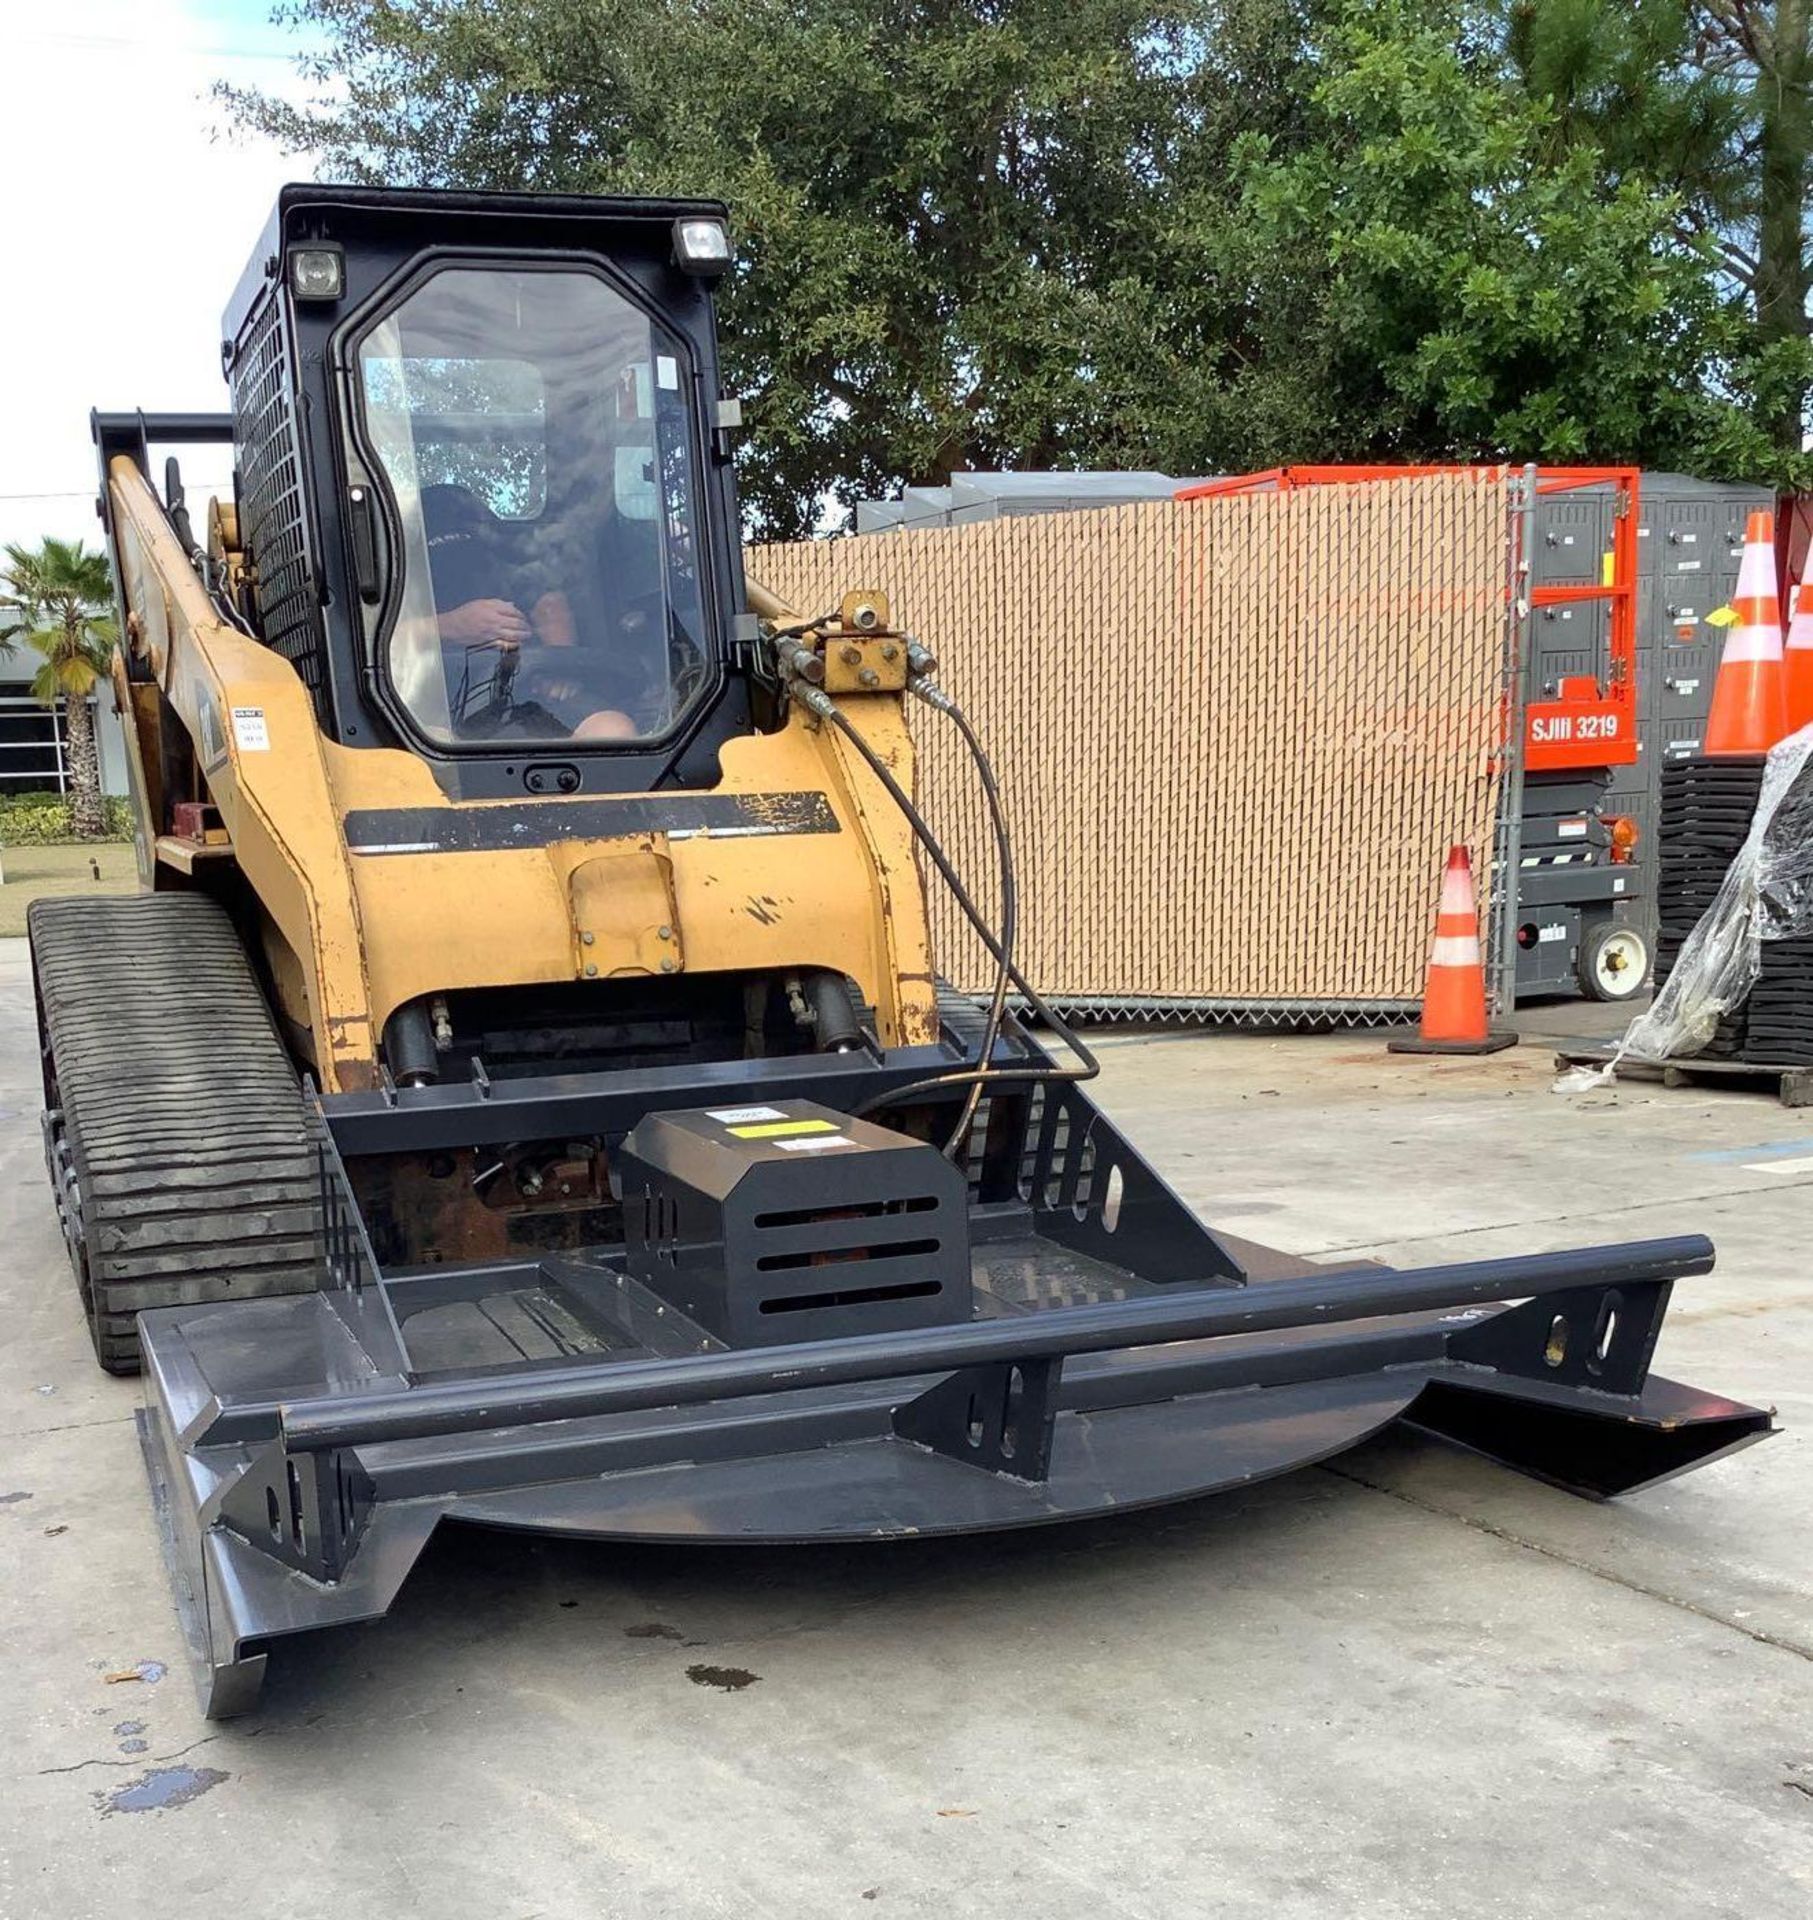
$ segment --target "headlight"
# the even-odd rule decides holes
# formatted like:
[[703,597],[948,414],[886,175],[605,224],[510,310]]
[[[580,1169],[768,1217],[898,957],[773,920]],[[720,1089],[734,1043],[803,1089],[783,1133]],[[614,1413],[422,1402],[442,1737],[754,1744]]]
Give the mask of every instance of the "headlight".
[[675,262],[684,271],[700,278],[715,278],[726,272],[731,260],[731,249],[726,226],[722,220],[708,217],[682,217],[674,222],[673,237]]
[[302,301],[338,301],[344,293],[344,255],[339,247],[311,246],[294,249],[290,255],[290,282],[295,298]]

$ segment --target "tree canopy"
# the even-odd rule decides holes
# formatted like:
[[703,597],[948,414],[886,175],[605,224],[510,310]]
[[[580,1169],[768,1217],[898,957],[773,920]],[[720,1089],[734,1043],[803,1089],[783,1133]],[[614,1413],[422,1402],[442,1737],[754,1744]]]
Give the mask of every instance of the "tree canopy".
[[752,522],[770,536],[809,531],[825,505],[979,466],[1157,467],[1182,474],[1355,456],[1635,460],[1780,483],[1810,477],[1801,446],[1807,396],[1808,0],[1519,0],[1503,7],[1419,0],[636,0],[299,0],[284,12],[310,35],[314,105],[224,89],[236,118],[319,155],[326,174],[399,183],[719,195],[732,205],[740,262],[723,302],[727,376],[751,423],[741,471]]

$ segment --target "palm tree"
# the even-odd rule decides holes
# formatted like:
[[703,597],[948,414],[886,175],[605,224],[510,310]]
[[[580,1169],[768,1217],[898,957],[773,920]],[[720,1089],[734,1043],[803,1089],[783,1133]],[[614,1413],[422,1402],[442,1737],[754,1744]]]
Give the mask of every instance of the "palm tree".
[[44,658],[31,684],[34,695],[49,708],[64,702],[71,788],[71,827],[77,837],[100,837],[105,824],[97,744],[89,696],[107,669],[117,637],[110,570],[104,554],[87,552],[83,543],[46,538],[36,551],[8,544],[0,577],[7,590],[0,598],[0,647],[10,653],[21,639]]

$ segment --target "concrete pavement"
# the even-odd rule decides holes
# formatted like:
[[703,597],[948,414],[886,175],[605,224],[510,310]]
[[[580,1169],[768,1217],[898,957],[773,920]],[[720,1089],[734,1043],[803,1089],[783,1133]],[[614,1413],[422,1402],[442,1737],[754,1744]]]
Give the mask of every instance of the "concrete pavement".
[[1718,1273],[1679,1288],[1658,1364],[1669,1373],[1780,1409],[1786,1433],[1725,1463],[1615,1506],[1590,1506],[1438,1445],[1394,1438],[1237,1498],[1010,1539],[828,1551],[626,1550],[467,1533],[438,1541],[389,1619],[282,1655],[256,1718],[210,1728],[192,1702],[130,1422],[137,1390],[94,1371],[41,1178],[34,1046],[22,942],[0,944],[0,1210],[8,1336],[0,1350],[0,1916],[475,1916],[496,1920],[875,1914],[1102,1916],[1785,1916],[1813,1909],[1813,1298],[1813,1118],[1755,1098],[1625,1087],[1562,1099],[1535,1045],[1477,1063],[1396,1059],[1373,1037],[1116,1036],[1105,1047],[1104,1102],[1212,1223],[1310,1255],[1342,1251],[1422,1261],[1706,1229],[1722,1248]]

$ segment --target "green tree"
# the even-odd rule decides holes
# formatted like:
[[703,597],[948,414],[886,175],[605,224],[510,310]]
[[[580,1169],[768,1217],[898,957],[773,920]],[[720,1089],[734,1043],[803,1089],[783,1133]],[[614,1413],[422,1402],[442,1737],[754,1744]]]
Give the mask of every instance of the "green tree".
[[1813,383],[1808,302],[1813,286],[1813,257],[1808,240],[1809,190],[1813,185],[1813,0],[1775,0],[1773,5],[1746,0],[1709,0],[1700,10],[1709,28],[1708,60],[1747,80],[1757,168],[1754,202],[1755,254],[1747,285],[1753,299],[1760,352],[1759,376],[1771,384],[1764,398],[1767,420],[1778,445],[1798,451],[1805,433],[1808,392]]
[[1550,110],[1545,146],[1550,159],[1572,146],[1588,144],[1597,148],[1608,179],[1640,178],[1674,195],[1688,231],[1714,233],[1741,216],[1745,196],[1737,177],[1742,161],[1744,106],[1729,77],[1702,64],[1693,0],[1510,0],[1503,17],[1503,46],[1513,72]]
[[1768,477],[1805,483],[1804,446],[1813,373],[1808,293],[1813,292],[1813,235],[1808,226],[1813,190],[1813,0],[1515,0],[1508,13],[1507,52],[1526,86],[1551,108],[1554,138],[1595,143],[1614,174],[1640,173],[1671,191],[1683,229],[1705,237],[1738,310],[1730,379],[1751,433],[1729,435],[1725,456]]
[[4,595],[0,597],[0,643],[10,654],[21,640],[43,658],[32,681],[33,694],[48,707],[63,705],[69,757],[72,828],[79,837],[100,837],[105,825],[97,742],[89,697],[107,668],[117,638],[110,571],[105,555],[87,551],[83,543],[46,538],[35,551],[15,544],[5,547]]
[[[651,0],[623,9],[587,0],[301,0],[288,13],[317,38],[315,106],[226,90],[239,119],[321,158],[328,174],[401,183],[721,195],[733,208],[741,261],[724,297],[727,375],[751,422],[741,479],[754,524],[773,536],[810,530],[827,495],[845,502],[902,483],[939,483],[960,467],[1142,464],[1180,452],[1180,395],[1211,416],[1196,440],[1256,445],[1252,421],[1305,414],[1291,381],[1277,397],[1228,405],[1222,391],[1255,290],[1197,291],[1178,309],[1186,255],[1204,250],[1177,222],[1176,180],[1194,182],[1197,219],[1232,215],[1220,154],[1239,130],[1289,123],[1310,0]],[[1228,343],[1200,361],[1203,323],[1224,321]]]
[[1233,161],[1260,135],[1278,157],[1296,153],[1315,137],[1320,120],[1312,97],[1325,68],[1319,38],[1330,0],[1217,0],[1196,10],[1173,103],[1176,119],[1157,149],[1164,174],[1155,191],[1152,227],[1137,252],[1122,243],[1119,264],[1099,298],[1090,362],[1077,382],[1078,406],[1063,464],[1156,469],[1184,476],[1262,468],[1290,460],[1330,460],[1342,448],[1365,452],[1369,423],[1330,415],[1336,388],[1310,285],[1293,247],[1252,226]]
[[1583,128],[1558,138],[1560,109],[1516,80],[1491,32],[1468,33],[1466,10],[1453,5],[1354,0],[1327,31],[1312,138],[1283,156],[1265,139],[1246,141],[1238,160],[1251,246],[1298,264],[1287,296],[1329,372],[1333,420],[1364,423],[1371,449],[1393,455],[1633,462],[1733,473],[1769,465],[1771,449],[1731,390],[1747,335],[1721,288],[1717,240],[1683,217],[1683,194],[1655,186],[1646,155],[1629,144],[1613,163]]
[[[777,538],[812,530],[825,506],[972,467],[1113,466],[1209,473],[1307,459],[1416,456],[1650,460],[1731,478],[1797,479],[1806,302],[1756,268],[1760,177],[1796,178],[1786,131],[1764,157],[1765,70],[1792,80],[1794,28],[1807,0],[1256,0],[515,0],[294,0],[284,11],[310,35],[314,104],[223,88],[235,118],[319,157],[326,174],[394,183],[720,195],[732,206],[741,258],[724,296],[726,376],[751,425],[740,468],[753,531]],[[1770,17],[1769,66],[1755,50],[1738,14]]]

